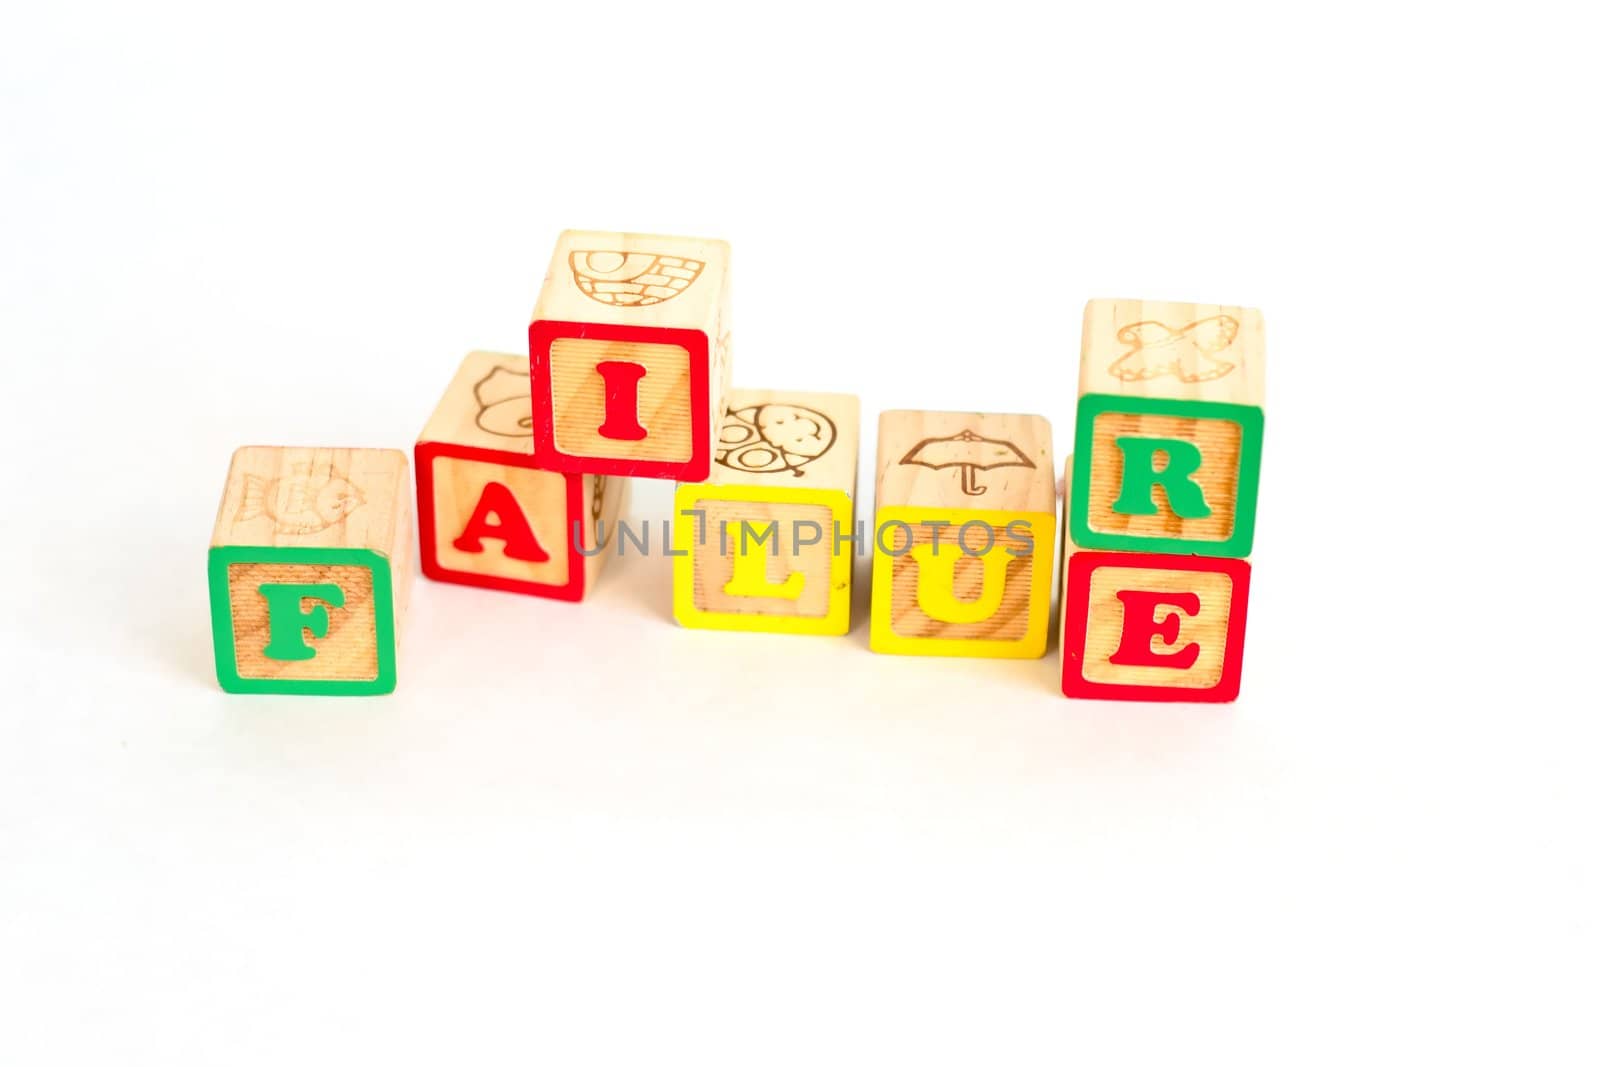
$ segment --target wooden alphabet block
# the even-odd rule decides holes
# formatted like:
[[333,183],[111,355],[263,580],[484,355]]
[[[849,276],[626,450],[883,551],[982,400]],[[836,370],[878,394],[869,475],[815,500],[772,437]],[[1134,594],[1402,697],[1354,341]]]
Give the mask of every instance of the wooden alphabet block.
[[431,579],[579,602],[593,585],[607,557],[600,535],[609,541],[629,491],[628,479],[545,470],[535,457],[531,427],[530,381],[527,361],[523,357],[479,351],[467,355],[417,441],[415,450],[422,570]]
[[410,503],[406,456],[394,450],[244,447],[234,454],[213,534],[208,567],[216,667],[221,688],[234,693],[383,694],[395,689],[397,637],[409,598],[413,566]]
[[1056,537],[1056,502],[1050,425],[1040,416],[891,411],[882,414],[879,425],[872,603],[871,648],[878,652],[1028,658],[1042,656],[1047,644],[1052,570]]
[[1073,551],[1064,564],[1062,605],[1063,693],[1069,697],[1151,701],[1229,702],[1239,694],[1251,569],[1246,561],[1195,556],[1091,551]]
[[854,395],[732,390],[710,480],[677,486],[673,521],[674,615],[682,626],[694,628],[841,635],[849,631],[860,405]]
[[534,446],[544,468],[557,471],[701,481],[709,476],[729,376],[729,246],[720,240],[567,230],[559,238],[530,326]]
[[1085,309],[1069,527],[1074,544],[1087,548],[1245,557],[1252,548],[1263,429],[1264,333],[1260,312],[1248,308],[1119,300],[1091,300]]

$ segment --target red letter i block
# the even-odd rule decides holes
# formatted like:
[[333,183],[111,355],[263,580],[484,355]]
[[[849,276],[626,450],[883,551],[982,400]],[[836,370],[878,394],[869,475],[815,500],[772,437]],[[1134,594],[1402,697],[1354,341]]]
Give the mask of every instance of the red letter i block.
[[582,599],[597,577],[626,495],[627,480],[539,469],[532,449],[529,375],[522,357],[475,351],[467,356],[415,446],[422,571],[431,579],[574,601]]
[[1067,561],[1063,605],[1063,692],[1070,697],[1146,701],[1228,702],[1238,697],[1250,578],[1250,565],[1243,560],[1114,552],[1078,551]]
[[709,475],[728,379],[728,246],[722,241],[616,233],[567,231],[560,237],[529,328],[533,443],[543,468],[554,471],[704,481]]

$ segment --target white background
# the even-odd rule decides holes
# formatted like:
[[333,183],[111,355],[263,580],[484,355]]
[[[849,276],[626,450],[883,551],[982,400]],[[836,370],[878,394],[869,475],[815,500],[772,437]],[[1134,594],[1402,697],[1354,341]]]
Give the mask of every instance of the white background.
[[[9,5],[0,23],[0,349],[4,561],[0,610],[0,1061],[10,1064],[1149,1063],[1596,1062],[1596,995],[1595,416],[1599,333],[1593,25],[1536,2],[1479,17],[1465,5],[1097,5],[1093,8],[699,5],[665,0],[416,14],[398,5]],[[1269,325],[1268,426],[1243,699],[1226,708],[1066,702],[1056,653],[1028,662],[881,657],[867,651],[864,595],[846,640],[688,632],[670,622],[668,560],[629,558],[580,607],[419,581],[394,697],[366,700],[228,697],[213,679],[203,559],[230,452],[241,443],[408,447],[465,350],[518,350],[555,235],[568,225],[727,237],[735,246],[735,377],[741,385],[849,390],[863,397],[867,488],[876,412],[888,406],[1040,411],[1070,439],[1082,303],[1096,295],[1258,305]],[[635,518],[669,510],[659,483],[636,493]]]

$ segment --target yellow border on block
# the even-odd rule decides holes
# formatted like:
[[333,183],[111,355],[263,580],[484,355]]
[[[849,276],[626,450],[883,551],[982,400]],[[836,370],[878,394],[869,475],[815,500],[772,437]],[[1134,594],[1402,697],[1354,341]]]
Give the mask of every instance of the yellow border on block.
[[[693,573],[696,521],[682,512],[695,509],[701,501],[748,501],[775,504],[804,504],[825,506],[831,510],[840,529],[850,536],[854,534],[853,500],[849,494],[841,490],[693,483],[679,485],[675,492],[672,522],[673,570],[673,607],[675,620],[685,628],[839,636],[849,633],[854,542],[846,542],[843,550],[835,543],[830,574],[831,586],[827,614],[820,617],[780,616],[763,614],[701,611],[693,603]],[[833,531],[828,529],[826,539],[832,539]]]
[[[887,507],[879,509],[873,531],[873,564],[870,633],[870,647],[874,652],[895,654],[1005,658],[1037,658],[1043,656],[1048,644],[1051,591],[1056,547],[1056,519],[1054,513],[1045,513],[914,507]],[[1016,639],[909,638],[893,632],[891,618],[894,557],[884,550],[879,534],[885,524],[896,520],[915,527],[924,520],[947,521],[952,523],[950,537],[963,522],[984,521],[1000,532],[1012,521],[1028,521],[1034,538],[1034,560],[1028,601],[1027,628],[1023,636]]]

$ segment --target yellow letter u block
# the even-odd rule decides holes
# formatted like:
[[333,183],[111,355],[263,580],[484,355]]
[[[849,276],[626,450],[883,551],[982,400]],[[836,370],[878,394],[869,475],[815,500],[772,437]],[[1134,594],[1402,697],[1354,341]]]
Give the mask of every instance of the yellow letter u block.
[[1049,423],[1039,416],[900,411],[883,413],[879,427],[878,506],[874,532],[871,643],[873,651],[905,654],[1032,658],[1043,655],[1048,641],[1051,582],[1056,542],[1055,496]]
[[874,547],[871,646],[877,652],[928,655],[1034,658],[1043,655],[1048,639],[1051,583],[1056,539],[1054,514],[1044,513],[885,507],[879,510]]
[[733,390],[709,482],[677,486],[671,534],[674,559],[674,615],[681,625],[691,628],[841,635],[849,631],[852,563],[856,546],[853,503],[859,419],[856,398],[844,395]]

